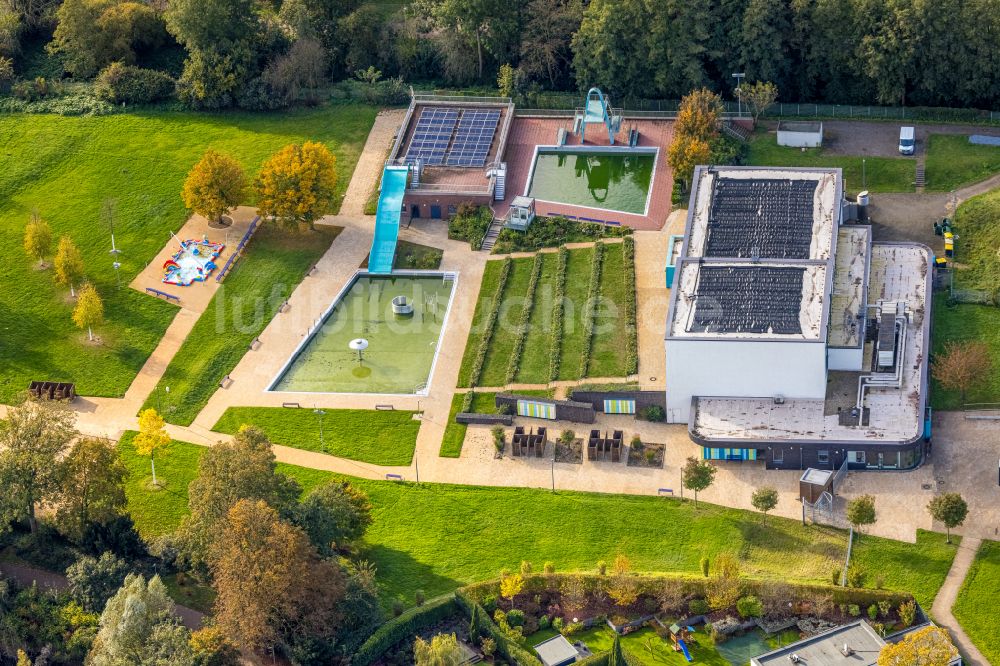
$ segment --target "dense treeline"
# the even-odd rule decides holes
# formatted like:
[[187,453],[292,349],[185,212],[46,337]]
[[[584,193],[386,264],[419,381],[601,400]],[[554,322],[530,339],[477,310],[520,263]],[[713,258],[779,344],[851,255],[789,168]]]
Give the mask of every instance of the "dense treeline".
[[357,0],[0,0],[0,86],[31,76],[39,58],[31,45],[42,42],[67,76],[88,80],[114,61],[133,68],[106,78],[131,81],[133,86],[115,98],[132,100],[148,88],[162,90],[160,79],[140,86],[141,69],[164,70],[177,78],[177,95],[187,106],[269,108],[295,102],[313,102],[326,82],[358,78],[374,89],[390,88],[389,97],[406,93],[402,81],[460,86],[493,86],[504,64],[503,89],[518,96],[541,90],[575,90],[598,84],[618,97],[675,98],[703,86],[732,97],[732,72],[745,71],[749,80],[775,81],[784,101],[994,107],[1000,102],[1000,0],[660,0],[412,0],[402,6]]

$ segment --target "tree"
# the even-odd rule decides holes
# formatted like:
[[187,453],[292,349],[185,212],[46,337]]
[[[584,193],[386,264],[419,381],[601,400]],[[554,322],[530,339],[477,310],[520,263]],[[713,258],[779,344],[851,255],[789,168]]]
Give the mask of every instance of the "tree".
[[239,162],[231,157],[209,149],[190,171],[183,186],[181,195],[185,206],[211,221],[221,221],[223,215],[240,203],[246,191],[247,182],[243,169]]
[[576,79],[582,87],[599,82],[608,87],[604,91],[622,97],[636,96],[641,97],[647,90],[657,67],[648,56],[648,48],[641,37],[650,25],[651,13],[643,0],[593,0],[585,7],[579,29],[572,38],[573,64]]
[[653,11],[653,16],[648,28],[649,52],[644,56],[655,62],[662,62],[663,66],[654,69],[655,92],[659,97],[680,98],[692,90],[705,87],[711,80],[707,70],[712,50],[710,43],[711,33],[716,20],[713,16],[712,3],[694,3],[681,0],[667,0],[650,4]]
[[294,523],[303,529],[322,556],[327,557],[332,556],[336,550],[344,550],[362,536],[372,521],[371,514],[371,505],[367,495],[347,482],[334,481],[313,489],[294,509]]
[[943,353],[934,356],[931,369],[933,377],[945,390],[959,391],[961,402],[965,404],[968,391],[982,385],[991,374],[992,361],[989,348],[984,342],[976,340],[959,342],[946,341]]
[[52,233],[48,223],[43,220],[37,213],[33,213],[29,222],[25,228],[23,242],[25,251],[30,258],[37,260],[40,267],[44,267],[44,258],[49,255],[51,249],[52,237]]
[[103,611],[108,600],[122,587],[129,572],[129,565],[110,552],[105,552],[98,558],[84,555],[66,569],[66,576],[69,582],[70,593],[76,601],[88,611],[99,613]]
[[707,143],[719,135],[719,128],[724,110],[724,106],[720,96],[704,87],[693,91],[682,98],[679,106],[674,128],[675,136],[697,138]]
[[263,79],[289,103],[303,100],[309,103],[316,103],[318,99],[318,91],[326,79],[327,54],[321,43],[315,39],[303,38],[295,42],[286,54],[273,61],[263,73]]
[[763,80],[777,81],[779,85],[786,85],[793,61],[788,52],[788,37],[791,29],[789,3],[785,1],[765,0],[748,0],[743,16],[740,46],[742,69],[736,71],[748,71]]
[[81,252],[69,236],[62,236],[59,241],[54,261],[55,279],[57,283],[70,289],[71,295],[75,297],[74,285],[82,279],[84,274],[84,267]]
[[929,503],[927,508],[932,517],[946,526],[947,534],[947,543],[951,543],[950,530],[962,525],[968,513],[968,505],[959,493],[944,493],[933,498]]
[[879,103],[905,105],[908,86],[914,75],[913,64],[919,41],[915,31],[917,27],[913,12],[911,0],[868,0],[858,3],[858,19],[865,23],[865,33],[857,47],[857,52],[864,72],[874,84],[875,96]]
[[317,142],[306,142],[302,145],[290,144],[271,157],[264,165],[256,181],[260,215],[273,217],[278,223],[287,226],[304,225],[312,228],[314,222],[328,211],[333,204],[337,182],[336,159],[325,145]]
[[742,586],[740,578],[740,564],[738,558],[731,552],[721,552],[715,558],[712,569],[712,576],[706,586],[706,599],[713,610],[724,610],[736,604],[740,597],[742,590]]
[[483,81],[485,69],[485,57],[487,53],[500,60],[509,56],[518,43],[518,32],[520,25],[520,2],[511,3],[507,0],[427,0],[418,4],[424,14],[428,15],[439,28],[456,38],[461,48],[456,55],[465,59],[465,50],[474,46],[476,53],[476,78]]
[[619,606],[626,607],[635,602],[638,597],[639,591],[638,583],[631,571],[631,563],[628,557],[623,554],[619,553],[614,560],[612,567],[612,574],[609,579],[608,586],[608,594]]
[[165,13],[167,28],[178,41],[186,47],[189,53],[209,51],[225,52],[235,45],[251,42],[260,34],[260,26],[254,0],[171,0]]
[[93,328],[104,322],[104,307],[103,302],[95,287],[89,282],[83,284],[79,292],[76,305],[72,314],[72,318],[77,327],[88,331],[88,340],[94,341]]
[[26,401],[9,409],[5,420],[0,420],[0,488],[4,488],[0,497],[0,531],[13,521],[27,520],[33,535],[37,532],[36,506],[51,506],[60,493],[63,468],[62,457],[77,434],[74,426],[75,414],[59,403]]
[[244,649],[257,650],[274,645],[293,634],[324,637],[332,636],[341,620],[336,607],[344,595],[343,573],[335,564],[320,559],[302,530],[280,520],[277,512],[261,500],[240,499],[228,512],[219,538],[214,542],[210,556],[216,596],[215,608],[217,625]]
[[284,516],[290,516],[301,490],[297,483],[276,471],[276,463],[271,444],[263,432],[253,426],[243,426],[229,443],[220,442],[203,453],[199,461],[197,477],[190,483],[188,491],[190,513],[182,525],[180,533],[184,557],[194,565],[200,566],[207,563],[210,549],[219,536],[222,524],[231,508],[241,499],[263,500]]
[[875,496],[867,494],[855,498],[849,501],[847,506],[846,515],[848,520],[858,531],[860,535],[864,526],[871,525],[875,523],[877,519],[875,504]]
[[712,154],[710,145],[703,140],[696,137],[674,135],[675,137],[668,149],[668,163],[673,170],[675,178],[682,182],[686,188],[690,185],[695,167],[699,165],[706,165],[711,162]]
[[620,636],[616,632],[607,663],[608,666],[629,666],[629,662],[626,658],[620,641]]
[[124,513],[127,502],[124,487],[128,472],[121,460],[114,445],[107,440],[94,438],[79,439],[64,460],[63,479],[57,501],[56,520],[60,532],[80,544],[90,524],[106,525]]
[[208,626],[191,632],[190,643],[193,654],[195,666],[238,666],[240,662],[238,649],[217,626]]
[[574,33],[579,29],[582,18],[582,3],[577,0],[530,0],[526,8],[526,19],[522,33],[519,66],[527,78],[533,80],[545,80],[549,88],[563,87],[569,80],[573,56],[571,44]]
[[754,123],[756,124],[761,114],[774,104],[778,96],[778,88],[774,83],[757,81],[752,84],[741,86],[740,98],[749,105],[753,113]]
[[153,8],[141,2],[113,0],[65,0],[58,9],[56,28],[52,41],[46,46],[49,52],[60,56],[66,70],[78,78],[90,78],[105,66],[115,61],[131,64],[135,62],[137,49],[146,49],[160,45],[166,36],[163,20]]
[[894,643],[888,643],[880,650],[877,660],[878,666],[946,666],[959,655],[958,651],[952,643],[948,634],[944,629],[934,626],[929,626],[906,635],[901,641]]
[[510,601],[512,610],[514,607],[514,599],[523,589],[525,585],[525,578],[519,573],[511,573],[502,572],[500,580],[500,593],[501,597]]
[[192,662],[187,630],[179,625],[174,613],[174,604],[158,575],[147,581],[140,575],[129,574],[122,586],[107,603],[101,615],[100,626],[86,664],[93,666],[122,666],[126,664],[160,664],[164,666],[181,666]]
[[155,409],[149,408],[142,411],[139,416],[139,432],[135,437],[133,443],[138,455],[149,455],[151,460],[152,482],[154,486],[158,486],[155,467],[155,456],[157,451],[164,450],[169,446],[171,439],[165,428],[165,421]]
[[684,488],[695,492],[695,506],[697,506],[697,498],[698,492],[705,490],[713,483],[717,470],[715,466],[707,462],[701,461],[694,457],[688,457],[685,465],[682,469],[682,481]]
[[421,637],[417,637],[414,644],[414,662],[416,666],[457,666],[465,661],[465,656],[457,641],[456,634],[436,634],[429,643],[424,641]]
[[763,514],[763,520],[766,524],[766,516],[768,512],[776,508],[779,498],[778,492],[774,487],[767,486],[756,489],[752,495],[751,502],[752,506]]

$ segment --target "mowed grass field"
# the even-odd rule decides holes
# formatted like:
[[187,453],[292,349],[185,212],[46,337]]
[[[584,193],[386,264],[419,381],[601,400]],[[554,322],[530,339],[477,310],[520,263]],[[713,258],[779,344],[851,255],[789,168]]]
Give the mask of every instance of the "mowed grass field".
[[926,163],[926,190],[931,191],[948,191],[983,180],[1000,171],[1000,146],[970,144],[968,135],[931,134],[928,139]]
[[972,566],[963,584],[953,610],[954,615],[972,640],[991,664],[1000,664],[1000,632],[997,627],[995,607],[1000,596],[1000,542],[992,541],[984,541],[980,547]]
[[[623,252],[621,242],[605,245],[591,359],[588,377],[622,377],[626,372],[624,339],[625,283],[623,277]],[[519,383],[545,384],[549,378],[558,257],[557,253],[545,253],[528,326],[528,332],[515,381]],[[508,363],[516,341],[517,327],[523,313],[534,259],[526,257],[513,260],[511,272],[504,289],[495,331],[491,340],[479,385],[489,387],[505,386]],[[594,253],[592,247],[570,250],[567,261],[562,342],[559,380],[580,379],[580,359],[583,353],[585,328],[583,320]],[[482,326],[492,306],[503,261],[492,261],[487,264],[459,378],[459,386],[468,386],[470,372],[483,335]]]
[[[455,417],[461,410],[464,400],[465,394],[457,393],[453,395],[448,421],[439,452],[439,456],[456,458],[460,457],[468,425],[455,422]],[[497,414],[495,399],[497,393],[476,391],[473,397],[471,411],[480,414]],[[545,397],[552,397],[554,392],[550,390],[518,390],[518,395]]]
[[[374,521],[365,538],[360,555],[375,564],[384,598],[402,597],[411,601],[417,588],[431,597],[467,583],[496,576],[502,568],[516,569],[520,561],[553,562],[559,571],[593,570],[598,560],[611,561],[619,552],[628,555],[637,571],[698,572],[700,559],[730,550],[740,556],[744,575],[826,583],[832,570],[844,561],[846,532],[773,517],[764,526],[756,513],[669,498],[507,488],[402,483],[348,479],[371,496]],[[120,443],[120,454],[131,472],[127,490],[129,508],[142,535],[149,537],[173,531],[187,512],[186,487],[195,475],[202,447],[175,441],[160,458],[157,471],[167,482],[166,490],[150,491],[148,458],[136,455],[128,433]],[[915,545],[865,536],[855,552],[860,561],[884,567],[869,576],[882,575],[887,589],[912,591],[922,602],[934,596],[950,565],[955,547],[942,548],[943,536],[921,532]],[[332,479],[344,479],[331,473],[280,464],[278,469],[298,480],[305,491]]]
[[262,429],[273,443],[379,465],[409,465],[412,459],[421,422],[413,418],[415,412],[398,410],[382,411],[355,409],[326,409],[321,417],[311,409],[267,408],[227,408],[213,428],[214,431],[233,434],[244,424],[254,425]]
[[[99,396],[121,396],[161,337],[176,311],[174,306],[118,285],[110,254],[110,226],[101,216],[105,200],[113,200],[115,241],[121,252],[120,284],[127,285],[188,218],[178,194],[188,171],[208,147],[238,158],[253,175],[268,156],[287,143],[314,140],[325,142],[338,158],[340,196],[345,190],[376,113],[374,108],[344,105],[276,114],[148,112],[101,117],[63,117],[52,115],[6,115],[0,118],[0,154],[3,160],[0,181],[0,402],[9,402],[34,379],[76,381],[78,393]],[[71,321],[72,304],[66,290],[54,284],[51,269],[39,273],[22,249],[23,229],[34,209],[52,226],[55,247],[59,236],[69,235],[81,249],[88,279],[94,283],[105,302],[106,323],[97,329],[101,344],[91,345]]]
[[[933,353],[942,353],[948,342],[981,341],[988,346],[994,369],[1000,368],[1000,309],[994,306],[967,304],[948,305],[946,293],[934,296],[933,307],[934,328]],[[966,397],[968,403],[991,403],[1000,402],[1000,372],[994,371],[988,374],[984,382],[971,388]],[[932,393],[932,404],[935,409],[959,409],[963,407],[960,392],[947,390],[934,381]]]

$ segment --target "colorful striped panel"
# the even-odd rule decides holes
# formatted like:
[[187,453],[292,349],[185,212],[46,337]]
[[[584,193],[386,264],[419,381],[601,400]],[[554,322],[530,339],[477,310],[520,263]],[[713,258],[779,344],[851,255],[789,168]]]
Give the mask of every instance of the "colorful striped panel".
[[725,448],[717,448],[703,447],[702,455],[704,460],[728,460],[751,461],[757,460],[757,449]]
[[522,416],[543,419],[556,420],[556,410],[554,404],[525,400],[517,400],[517,415]]
[[608,414],[636,414],[636,404],[635,400],[621,399],[605,399],[603,411]]

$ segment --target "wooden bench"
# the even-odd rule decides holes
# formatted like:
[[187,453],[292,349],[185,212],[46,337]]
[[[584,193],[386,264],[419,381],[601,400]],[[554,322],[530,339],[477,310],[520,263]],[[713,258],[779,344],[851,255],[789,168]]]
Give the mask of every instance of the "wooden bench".
[[148,286],[145,290],[146,292],[155,296],[163,298],[168,301],[178,304],[181,302],[179,297]]

